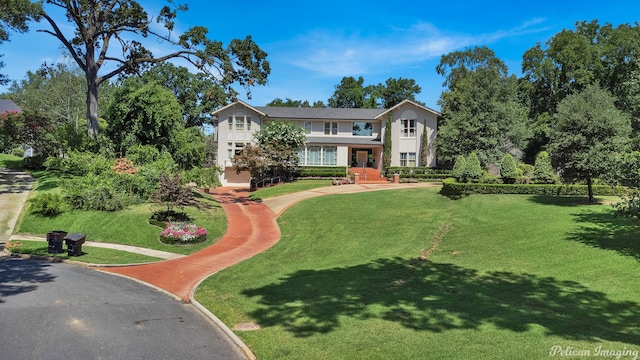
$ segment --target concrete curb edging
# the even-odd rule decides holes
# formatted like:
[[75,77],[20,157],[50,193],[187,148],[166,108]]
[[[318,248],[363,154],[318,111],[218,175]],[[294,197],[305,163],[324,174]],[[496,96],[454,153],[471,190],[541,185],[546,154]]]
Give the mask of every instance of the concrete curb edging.
[[189,296],[190,303],[206,317],[210,319],[213,323],[225,333],[228,337],[242,352],[248,360],[257,360],[257,358],[250,348],[223,322],[210,311],[201,304],[195,299],[195,292],[201,283],[206,280],[210,276],[215,274],[211,274],[198,282],[192,289]]

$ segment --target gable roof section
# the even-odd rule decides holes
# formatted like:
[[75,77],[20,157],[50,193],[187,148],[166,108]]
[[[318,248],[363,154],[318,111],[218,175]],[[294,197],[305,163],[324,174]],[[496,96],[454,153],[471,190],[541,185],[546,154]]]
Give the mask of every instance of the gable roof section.
[[238,106],[239,105],[246,108],[254,111],[258,113],[262,116],[264,116],[267,114],[257,109],[261,107],[254,107],[239,100],[237,101],[232,103],[228,105],[216,110],[211,113],[212,115],[216,115],[225,110],[230,108],[234,108]]
[[381,117],[385,115],[389,112],[405,104],[409,104],[413,106],[417,107],[433,114],[437,116],[441,116],[441,113],[437,111],[427,107],[419,104],[410,100],[403,100],[403,101],[392,107],[383,111],[383,112],[378,115],[381,116]]
[[0,99],[0,114],[7,112],[22,112],[22,111],[12,100],[4,99]]

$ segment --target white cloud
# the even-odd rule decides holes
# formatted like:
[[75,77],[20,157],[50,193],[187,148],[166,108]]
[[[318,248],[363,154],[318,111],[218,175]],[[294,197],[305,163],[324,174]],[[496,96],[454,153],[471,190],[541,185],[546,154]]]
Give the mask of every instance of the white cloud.
[[279,60],[294,66],[311,71],[323,77],[334,77],[346,74],[355,75],[365,74],[381,67],[396,66],[411,66],[468,46],[487,45],[507,38],[544,30],[538,27],[545,20],[538,18],[526,22],[517,27],[486,34],[469,34],[445,32],[428,23],[417,23],[408,28],[390,27],[391,31],[386,35],[381,35],[365,37],[357,33],[349,34],[342,31],[324,30],[316,30],[297,37],[285,43],[275,44]]

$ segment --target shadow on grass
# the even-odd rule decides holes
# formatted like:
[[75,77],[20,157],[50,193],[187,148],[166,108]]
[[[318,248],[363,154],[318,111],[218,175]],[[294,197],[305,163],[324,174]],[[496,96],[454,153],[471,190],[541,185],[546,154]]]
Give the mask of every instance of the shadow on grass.
[[56,278],[45,270],[51,265],[43,262],[15,259],[8,257],[0,257],[0,303],[6,302],[2,298],[36,290],[39,283],[51,282]]
[[547,328],[548,334],[576,340],[592,340],[603,339],[640,345],[640,304],[632,301],[616,301],[609,299],[605,293],[590,290],[578,283],[533,275],[504,272],[479,273],[475,270],[452,265],[396,258],[383,259],[356,266],[323,270],[301,270],[284,277],[277,283],[243,291],[244,296],[257,298],[260,308],[249,314],[262,326],[281,326],[298,337],[306,337],[331,331],[340,326],[340,317],[348,317],[364,320],[374,318],[398,323],[407,328],[419,331],[441,332],[458,329],[479,329],[482,325],[491,324],[499,328],[519,332],[527,331],[533,323]]
[[589,202],[589,201],[587,196],[552,196],[537,195],[528,197],[528,201],[535,203],[544,205],[567,206],[592,205],[607,205],[603,200],[596,197],[594,198],[594,202]]
[[631,256],[640,262],[640,224],[628,218],[616,216],[615,210],[611,209],[607,211],[590,213],[589,212],[574,214],[576,221],[581,224],[577,229],[567,235],[568,240],[576,241],[594,247],[606,250],[613,250],[625,256]]

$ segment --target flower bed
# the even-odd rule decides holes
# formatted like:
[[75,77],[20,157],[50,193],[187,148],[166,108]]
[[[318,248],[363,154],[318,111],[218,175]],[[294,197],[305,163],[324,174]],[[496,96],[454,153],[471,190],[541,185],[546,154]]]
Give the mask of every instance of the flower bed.
[[206,240],[206,236],[207,234],[205,229],[194,224],[170,222],[166,226],[160,236],[161,242],[168,244],[200,243]]

